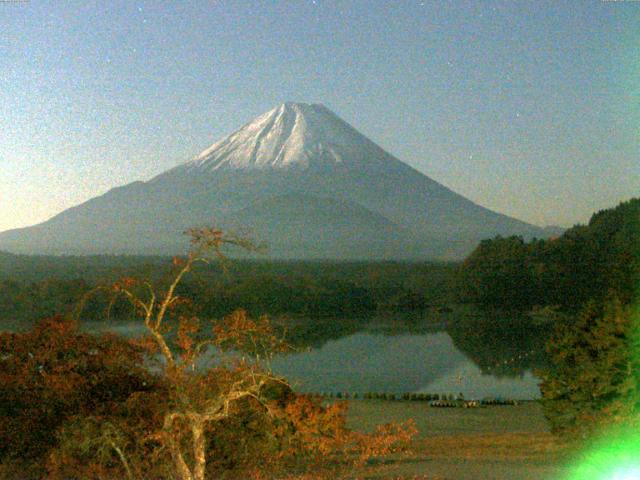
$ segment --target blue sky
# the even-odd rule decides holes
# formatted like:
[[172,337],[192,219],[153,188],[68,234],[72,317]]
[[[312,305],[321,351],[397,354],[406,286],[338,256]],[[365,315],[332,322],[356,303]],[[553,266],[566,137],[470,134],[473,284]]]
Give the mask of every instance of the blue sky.
[[461,194],[489,208],[535,223],[569,225],[588,220],[590,213],[640,194],[640,1],[404,1],[264,1],[141,2],[112,0],[108,2],[0,1],[0,230],[33,224],[120,184],[147,179],[188,159],[254,117],[285,101],[321,102],[400,159]]

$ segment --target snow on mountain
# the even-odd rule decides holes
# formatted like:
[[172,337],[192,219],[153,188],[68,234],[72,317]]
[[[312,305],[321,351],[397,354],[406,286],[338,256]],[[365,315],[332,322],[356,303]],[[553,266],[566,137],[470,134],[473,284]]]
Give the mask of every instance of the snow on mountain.
[[206,149],[194,160],[186,165],[185,168],[212,171],[222,168],[239,169],[253,169],[309,167],[312,162],[316,167],[323,164],[328,165],[362,161],[366,159],[370,162],[379,161],[387,153],[337,116],[323,105],[300,103],[285,103],[260,116],[237,131]]
[[172,254],[184,252],[189,244],[182,234],[185,229],[205,224],[252,227],[259,238],[272,245],[272,256],[284,258],[386,259],[458,258],[469,252],[481,239],[499,235],[546,236],[542,229],[487,209],[470,201],[395,158],[321,104],[285,103],[257,118],[204,151],[194,159],[159,175],[148,182],[137,182],[117,188],[61,213],[48,221],[32,227],[0,233],[0,249],[18,253],[76,254],[97,253]]

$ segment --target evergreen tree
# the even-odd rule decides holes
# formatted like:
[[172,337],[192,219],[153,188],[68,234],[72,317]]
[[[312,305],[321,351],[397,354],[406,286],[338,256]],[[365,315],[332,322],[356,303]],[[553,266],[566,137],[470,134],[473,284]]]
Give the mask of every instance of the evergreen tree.
[[575,319],[564,321],[558,324],[547,346],[551,367],[540,374],[544,380],[541,386],[544,413],[550,422],[553,433],[583,436],[603,425],[623,423],[637,415],[640,407],[640,368],[638,333],[638,315],[629,307],[622,304],[616,296],[604,302],[589,301]]

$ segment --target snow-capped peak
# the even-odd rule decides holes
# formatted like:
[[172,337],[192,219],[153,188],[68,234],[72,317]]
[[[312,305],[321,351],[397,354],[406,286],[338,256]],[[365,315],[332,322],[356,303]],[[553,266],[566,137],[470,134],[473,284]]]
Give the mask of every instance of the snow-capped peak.
[[381,149],[337,116],[323,105],[287,102],[260,116],[237,131],[203,151],[186,167],[213,171],[221,168],[240,169],[260,169],[302,167],[321,164],[336,164],[386,155]]

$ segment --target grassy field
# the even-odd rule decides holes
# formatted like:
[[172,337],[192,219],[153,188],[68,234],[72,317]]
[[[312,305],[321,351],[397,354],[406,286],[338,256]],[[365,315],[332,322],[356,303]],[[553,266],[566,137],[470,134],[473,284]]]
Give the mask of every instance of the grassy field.
[[347,422],[351,428],[361,431],[371,431],[377,424],[414,418],[419,432],[413,444],[411,453],[406,456],[388,459],[378,465],[371,465],[359,472],[354,472],[354,478],[387,479],[409,478],[439,480],[562,480],[566,475],[563,450],[550,433],[539,405],[533,401],[516,406],[498,406],[472,409],[454,408],[432,408],[421,402],[382,401],[370,400],[351,400]]

